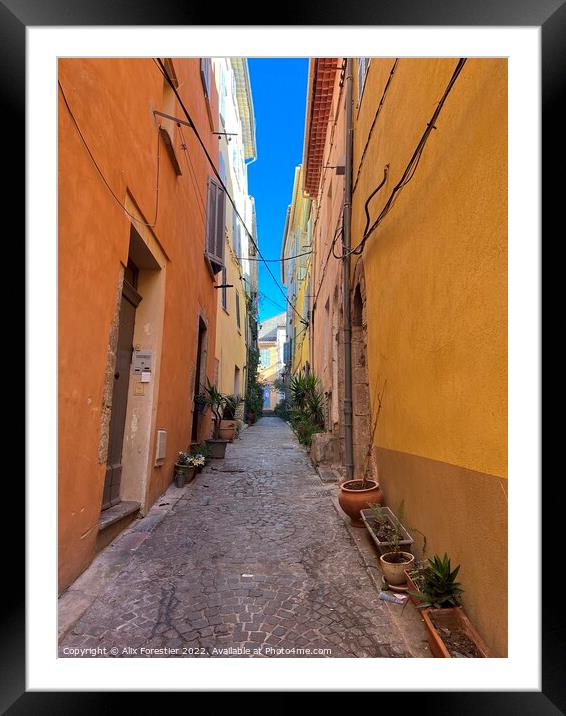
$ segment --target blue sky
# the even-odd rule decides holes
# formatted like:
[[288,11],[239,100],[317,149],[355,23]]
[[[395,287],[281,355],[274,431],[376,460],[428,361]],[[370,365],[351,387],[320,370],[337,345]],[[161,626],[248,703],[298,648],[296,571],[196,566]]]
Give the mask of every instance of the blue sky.
[[[255,116],[258,159],[248,167],[248,191],[255,199],[259,247],[265,259],[279,258],[287,208],[291,200],[295,167],[302,161],[308,66],[308,58],[249,58],[248,62]],[[259,321],[285,310],[285,299],[270,276],[264,263],[259,263],[259,289],[268,299],[260,294]],[[269,263],[271,269],[280,284],[281,263]]]

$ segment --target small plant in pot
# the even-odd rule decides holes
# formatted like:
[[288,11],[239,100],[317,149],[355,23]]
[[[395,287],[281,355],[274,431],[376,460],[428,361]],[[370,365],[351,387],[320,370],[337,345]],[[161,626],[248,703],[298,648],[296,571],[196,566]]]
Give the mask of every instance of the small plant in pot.
[[188,452],[178,452],[177,460],[174,466],[174,476],[177,487],[181,488],[193,479],[196,471],[196,469],[192,461],[192,455]]
[[400,543],[404,535],[401,522],[403,509],[402,503],[400,508],[401,516],[395,517],[392,523],[392,530],[390,537],[391,550],[385,553],[380,556],[380,564],[384,578],[388,585],[393,588],[398,587],[403,587],[406,583],[406,570],[410,569],[415,560],[414,556],[410,552],[402,551]]
[[222,412],[222,418],[220,422],[218,434],[220,439],[226,439],[232,442],[236,436],[237,430],[236,412],[239,401],[239,397],[232,395],[224,396]]
[[463,591],[461,584],[455,581],[460,569],[460,564],[452,571],[449,556],[445,553],[443,559],[436,555],[427,560],[424,566],[415,572],[407,570],[411,588],[409,594],[419,601],[418,607],[422,609],[429,607],[436,609],[459,606],[460,595]]
[[217,459],[223,459],[225,456],[226,447],[228,440],[219,437],[220,423],[222,419],[222,414],[225,398],[216,387],[207,380],[207,386],[205,391],[207,404],[210,407],[213,414],[213,434],[212,438],[205,440],[209,448],[211,457]]
[[408,570],[407,581],[411,589],[408,594],[418,602],[417,607],[421,609],[431,650],[435,657],[446,658],[484,658],[492,656],[491,652],[471,623],[460,603],[460,596],[463,592],[461,585],[456,580],[460,568],[459,564],[453,571],[447,553],[442,557],[435,555],[417,570]]

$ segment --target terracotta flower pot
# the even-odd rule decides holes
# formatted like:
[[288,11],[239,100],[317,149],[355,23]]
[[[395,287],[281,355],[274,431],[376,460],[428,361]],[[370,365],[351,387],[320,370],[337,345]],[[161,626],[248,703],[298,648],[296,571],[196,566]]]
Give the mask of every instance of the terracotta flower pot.
[[367,507],[369,503],[373,504],[377,503],[382,504],[384,499],[378,483],[372,480],[367,480],[368,487],[361,489],[355,489],[363,481],[359,480],[352,480],[344,482],[340,485],[339,502],[341,508],[350,518],[352,522],[352,526],[364,528],[364,524],[361,519],[361,510]]
[[405,570],[410,570],[415,558],[408,552],[397,551],[395,552],[388,552],[380,557],[380,564],[384,577],[388,584],[396,586],[402,585],[406,583],[406,579]]
[[219,431],[219,438],[227,440],[232,442],[235,437],[236,433],[236,420],[224,420],[224,419],[220,421]]

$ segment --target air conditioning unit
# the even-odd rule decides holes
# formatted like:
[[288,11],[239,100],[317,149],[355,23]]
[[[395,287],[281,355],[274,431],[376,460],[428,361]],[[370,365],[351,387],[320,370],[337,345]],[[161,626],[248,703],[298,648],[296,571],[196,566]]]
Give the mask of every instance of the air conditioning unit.
[[163,463],[166,457],[166,453],[167,433],[165,430],[157,430],[156,453],[155,462],[157,466]]

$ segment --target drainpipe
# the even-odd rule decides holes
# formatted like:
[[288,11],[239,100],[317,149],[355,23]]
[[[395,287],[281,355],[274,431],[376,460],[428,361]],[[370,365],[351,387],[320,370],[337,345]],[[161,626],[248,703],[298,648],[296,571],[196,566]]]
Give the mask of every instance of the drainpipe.
[[344,416],[345,458],[346,480],[352,480],[354,476],[353,445],[352,370],[352,339],[351,316],[350,287],[350,270],[351,260],[349,253],[351,246],[352,175],[353,135],[353,106],[352,101],[353,89],[352,58],[347,58],[345,75],[346,89],[346,115],[345,119],[346,137],[344,202],[343,217],[343,243],[344,251],[347,255],[343,259],[343,283],[344,357]]

